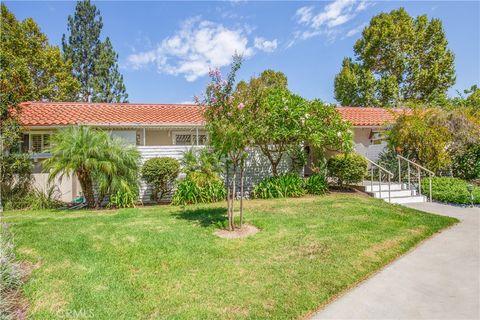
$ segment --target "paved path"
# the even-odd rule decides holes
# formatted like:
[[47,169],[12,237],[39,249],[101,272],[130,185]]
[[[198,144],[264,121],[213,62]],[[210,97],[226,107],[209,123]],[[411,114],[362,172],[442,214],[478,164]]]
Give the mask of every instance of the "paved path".
[[463,208],[433,203],[407,204],[410,207],[429,212],[456,217],[462,222],[434,236],[372,277],[332,303],[315,315],[312,319],[480,319],[480,208]]

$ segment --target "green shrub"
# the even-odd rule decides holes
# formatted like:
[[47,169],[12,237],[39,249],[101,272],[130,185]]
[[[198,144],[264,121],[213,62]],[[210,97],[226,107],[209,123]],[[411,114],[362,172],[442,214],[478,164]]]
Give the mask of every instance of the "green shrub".
[[453,157],[452,165],[453,175],[462,179],[469,180],[480,179],[480,144],[470,146],[463,154],[458,154]]
[[328,175],[330,177],[335,181],[338,186],[343,187],[348,184],[351,184],[363,181],[364,178],[367,172],[367,160],[363,157],[355,153],[349,154],[338,154],[330,158],[327,163]]
[[110,194],[109,200],[108,207],[113,208],[130,208],[135,206],[135,203],[138,195],[130,191],[120,191],[120,190],[115,193],[111,195]]
[[212,175],[201,172],[192,172],[187,175],[185,179],[178,184],[172,199],[172,205],[184,205],[200,203],[208,203],[220,201],[226,199],[226,191],[224,183],[218,175]]
[[296,174],[291,173],[291,174],[280,175],[278,176],[269,177],[259,182],[254,188],[252,193],[252,197],[255,198],[267,199],[272,198],[299,197],[305,195],[306,191],[303,184],[303,180]]
[[220,154],[207,148],[197,149],[192,148],[184,153],[181,162],[182,171],[187,174],[194,172],[202,172],[208,175],[217,175],[221,172],[222,166],[220,159]]
[[29,193],[20,198],[16,199],[13,201],[7,201],[5,204],[5,210],[26,209],[35,210],[48,209],[52,209],[59,208],[65,205],[65,203],[59,200],[60,194],[58,187],[55,185],[51,185],[48,189],[44,191],[32,188]]
[[14,252],[13,238],[8,228],[7,224],[1,222],[0,227],[0,319],[13,319],[15,318],[11,311],[15,302],[11,297],[10,293],[20,288],[22,275],[20,267],[16,260]]
[[141,171],[142,178],[152,187],[152,200],[159,201],[172,189],[174,182],[179,173],[180,167],[179,162],[175,159],[168,157],[158,157],[147,160],[144,164]]
[[[452,203],[459,204],[470,204],[471,202],[469,193],[467,189],[468,182],[464,180],[458,178],[446,177],[432,177],[432,198],[440,202]],[[428,196],[429,188],[429,178],[423,179],[421,184],[422,188],[422,193]],[[473,191],[474,199],[474,204],[480,204],[480,187],[474,187]]]
[[326,177],[322,174],[314,174],[304,180],[304,187],[307,193],[309,194],[318,195],[325,194],[328,190],[328,185]]

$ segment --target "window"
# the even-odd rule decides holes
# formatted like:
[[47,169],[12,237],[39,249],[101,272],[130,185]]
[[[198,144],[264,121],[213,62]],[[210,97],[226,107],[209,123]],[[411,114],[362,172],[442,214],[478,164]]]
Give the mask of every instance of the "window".
[[[197,143],[197,138],[196,134],[192,133],[177,133],[175,134],[174,135],[174,144],[177,145],[196,145]],[[198,144],[201,145],[205,145],[207,142],[207,135],[205,134],[199,134],[198,137]]]
[[176,134],[175,137],[175,145],[192,145],[192,135],[190,134]]
[[42,139],[43,135],[39,134],[34,134],[32,135],[31,136],[31,151],[35,153],[40,153],[42,150]]
[[26,152],[41,153],[45,153],[50,147],[50,134],[36,133],[34,134],[25,134],[23,137],[22,146],[22,150]]
[[385,140],[386,139],[385,135],[383,131],[372,131],[370,135],[370,139],[372,144],[376,145],[378,144],[382,144]]

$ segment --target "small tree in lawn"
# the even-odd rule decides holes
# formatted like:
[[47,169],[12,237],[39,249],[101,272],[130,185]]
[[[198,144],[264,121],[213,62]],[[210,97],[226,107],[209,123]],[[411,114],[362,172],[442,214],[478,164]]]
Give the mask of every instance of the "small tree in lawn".
[[227,186],[227,196],[228,230],[234,230],[234,206],[237,176],[237,170],[240,169],[240,220],[243,224],[243,190],[244,164],[246,157],[246,149],[249,143],[248,135],[249,121],[248,111],[244,107],[244,103],[240,100],[242,96],[234,94],[234,86],[236,74],[240,67],[242,60],[241,56],[234,55],[231,70],[226,79],[222,79],[220,71],[216,69],[210,71],[211,83],[207,86],[203,102],[196,99],[198,104],[205,106],[204,117],[206,120],[206,126],[209,136],[209,141],[213,148],[221,154],[225,158]]

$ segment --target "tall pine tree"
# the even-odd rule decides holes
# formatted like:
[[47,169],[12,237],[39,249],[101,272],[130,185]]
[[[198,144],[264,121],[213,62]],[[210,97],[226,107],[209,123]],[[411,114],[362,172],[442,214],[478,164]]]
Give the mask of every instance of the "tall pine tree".
[[67,39],[65,33],[62,38],[62,42],[65,58],[72,61],[73,69],[73,75],[79,80],[81,87],[77,99],[81,101],[108,102],[127,102],[128,97],[122,76],[118,70],[118,56],[115,52],[108,37],[105,42],[100,41],[100,36],[103,24],[100,12],[89,0],[77,2],[74,16],[68,16],[68,30],[70,34]]
[[92,97],[92,102],[127,102],[128,97],[125,86],[123,82],[123,77],[118,69],[118,55],[114,50],[109,38],[107,37],[104,43],[101,43],[100,48],[100,53],[97,58],[95,65],[95,76],[93,80],[93,90],[94,94]]

